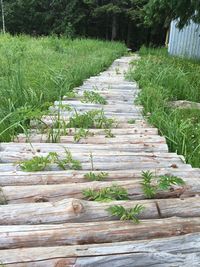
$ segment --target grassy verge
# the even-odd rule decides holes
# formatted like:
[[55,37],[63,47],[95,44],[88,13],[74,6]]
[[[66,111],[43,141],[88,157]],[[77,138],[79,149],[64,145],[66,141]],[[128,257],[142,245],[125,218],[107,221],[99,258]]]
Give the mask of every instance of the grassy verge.
[[186,109],[182,110],[169,108],[168,101],[181,100],[188,100],[196,102],[200,102],[200,81],[199,77],[200,69],[200,63],[192,61],[168,56],[166,49],[150,49],[142,48],[140,52],[141,60],[137,63],[136,70],[130,71],[129,78],[137,81],[142,89],[139,98],[139,100],[144,107],[144,112],[148,117],[150,123],[156,126],[160,131],[160,133],[166,137],[170,151],[180,154],[185,156],[187,162],[191,164],[194,167],[200,167],[200,110],[190,109]]
[[21,36],[13,37],[9,35],[0,35],[0,92],[1,96],[0,101],[0,141],[9,141],[13,135],[20,131],[28,124],[30,119],[38,114],[43,110],[46,110],[50,102],[57,100],[63,95],[82,83],[82,81],[90,76],[98,73],[103,70],[111,64],[113,60],[122,55],[127,51],[123,44],[84,39],[71,40],[63,38],[51,37],[32,38],[27,36]]

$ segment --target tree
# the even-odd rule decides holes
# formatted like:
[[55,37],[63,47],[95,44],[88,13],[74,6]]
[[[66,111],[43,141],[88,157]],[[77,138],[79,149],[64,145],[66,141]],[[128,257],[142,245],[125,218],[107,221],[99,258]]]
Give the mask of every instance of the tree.
[[2,18],[2,30],[5,35],[5,18],[4,9],[4,5],[3,0],[1,0],[1,4]]
[[195,22],[199,23],[200,21],[200,1],[198,0],[150,0],[147,4],[144,9],[145,13],[145,20],[146,24],[150,25],[154,25],[157,23],[161,23],[166,27],[168,27],[172,19],[173,20],[178,19],[178,26],[180,29],[184,27],[186,25],[192,20]]

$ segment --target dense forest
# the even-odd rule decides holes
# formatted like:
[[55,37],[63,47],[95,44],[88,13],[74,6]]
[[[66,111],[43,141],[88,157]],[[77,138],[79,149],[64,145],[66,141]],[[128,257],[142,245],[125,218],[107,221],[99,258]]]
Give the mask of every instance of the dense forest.
[[112,0],[23,0],[1,0],[4,10],[5,22],[6,30],[13,34],[23,33],[33,35],[47,35],[51,34],[62,35],[69,37],[89,37],[110,40],[120,40],[125,42],[129,48],[138,49],[142,44],[151,45],[160,45],[164,44],[167,30],[169,29],[170,21],[175,18],[180,18],[179,28],[186,24],[190,17],[199,22],[199,15],[200,5],[199,1],[194,0],[190,1],[186,0]]

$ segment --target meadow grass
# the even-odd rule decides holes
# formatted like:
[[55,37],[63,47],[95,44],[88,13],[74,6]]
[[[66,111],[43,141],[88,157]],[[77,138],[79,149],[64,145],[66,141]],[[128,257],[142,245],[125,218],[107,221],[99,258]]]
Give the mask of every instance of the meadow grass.
[[185,156],[187,162],[191,164],[194,167],[200,167],[200,110],[190,109],[173,109],[169,107],[169,101],[183,100],[187,100],[196,102],[200,102],[200,81],[199,77],[200,69],[200,63],[197,61],[188,60],[169,56],[166,49],[148,49],[143,47],[140,51],[141,59],[140,61],[136,63],[136,69],[130,70],[128,78],[132,80],[136,80],[139,84],[140,88],[142,89],[138,99],[144,107],[144,114],[147,115],[149,121],[159,129],[161,134],[166,137],[170,151],[180,154]]
[[54,100],[59,100],[64,95],[75,87],[81,84],[83,80],[104,70],[111,64],[113,60],[122,55],[127,51],[123,44],[116,42],[109,42],[87,39],[77,39],[73,40],[64,38],[59,38],[54,36],[48,37],[33,38],[28,36],[12,36],[7,34],[5,35],[0,35],[0,92],[1,96],[0,101],[0,141],[9,141],[18,132],[28,125],[31,119],[40,115],[41,111],[45,111]]

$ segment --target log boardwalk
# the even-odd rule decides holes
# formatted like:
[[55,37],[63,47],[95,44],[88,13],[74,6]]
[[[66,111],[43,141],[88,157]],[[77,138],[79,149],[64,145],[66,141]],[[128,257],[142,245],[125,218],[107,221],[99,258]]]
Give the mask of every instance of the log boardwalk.
[[[200,266],[200,171],[184,163],[184,158],[174,153],[169,153],[165,138],[160,136],[157,129],[150,126],[144,119],[142,115],[142,107],[135,105],[134,101],[139,91],[138,84],[125,80],[125,74],[129,67],[129,62],[138,59],[134,56],[117,59],[108,70],[95,77],[91,77],[75,90],[77,96],[66,96],[60,101],[56,101],[50,109],[50,113],[42,118],[44,125],[35,121],[31,124],[32,128],[27,135],[19,134],[13,143],[2,143],[0,147],[0,202],[0,262],[2,266],[25,267],[66,267],[70,266],[81,267],[111,267],[178,266]],[[148,199],[143,187],[144,175],[148,171],[152,173],[158,183],[159,177],[178,177],[185,181],[184,185],[170,185],[169,190],[156,190],[154,198]],[[126,199],[115,200],[103,202],[93,201],[87,198],[84,190],[92,189],[95,193],[99,190],[113,187],[127,190]],[[122,206],[127,210],[142,204],[144,209],[139,215],[140,224],[136,224],[131,221],[120,221],[117,216],[112,216],[108,208],[115,205]],[[24,164],[37,157],[47,160],[45,167],[36,172],[28,172]],[[83,115],[97,116],[96,123],[98,127],[91,127],[91,117],[79,117]],[[89,125],[88,129],[83,129],[79,126],[83,121]],[[63,170],[66,163],[68,170]]]

